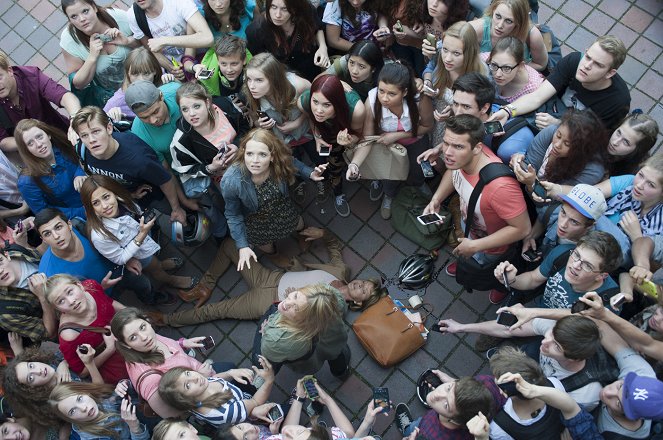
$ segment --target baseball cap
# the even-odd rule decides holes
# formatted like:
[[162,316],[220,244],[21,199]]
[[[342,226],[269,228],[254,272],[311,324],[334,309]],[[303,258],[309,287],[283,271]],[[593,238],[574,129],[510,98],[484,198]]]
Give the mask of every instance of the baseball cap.
[[648,419],[658,419],[663,418],[663,383],[655,378],[651,377],[639,376],[633,372],[629,372],[626,377],[623,386],[622,403],[625,416],[632,420],[637,420],[641,418]]
[[144,80],[140,80],[129,85],[125,92],[125,102],[136,114],[146,110],[161,98],[161,91],[151,82]]
[[597,188],[593,186],[585,184],[578,184],[572,188],[569,194],[563,195],[562,194],[561,199],[569,204],[584,216],[595,221],[599,219],[605,212],[607,208],[606,200],[601,191]]

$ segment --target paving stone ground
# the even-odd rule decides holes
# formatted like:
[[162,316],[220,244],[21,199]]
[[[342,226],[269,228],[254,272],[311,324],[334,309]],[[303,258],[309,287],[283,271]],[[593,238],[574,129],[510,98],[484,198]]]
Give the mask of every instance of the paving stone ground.
[[[586,49],[597,36],[609,33],[619,36],[629,49],[629,55],[619,71],[631,89],[632,108],[639,108],[652,115],[663,128],[662,84],[663,66],[663,0],[607,0],[586,2],[581,0],[540,0],[539,21],[550,26],[563,43],[562,54]],[[335,379],[325,366],[317,376],[358,427],[373,387],[388,386],[393,402],[408,402],[415,417],[423,414],[425,408],[417,401],[414,384],[421,371],[429,367],[440,367],[457,376],[470,375],[487,371],[485,356],[472,350],[476,336],[431,334],[425,347],[397,367],[386,369],[380,367],[366,354],[350,329],[349,343],[352,350],[352,376],[344,382]],[[394,231],[390,224],[380,218],[378,204],[369,201],[366,184],[348,183],[346,189],[353,215],[345,219],[336,216],[331,200],[317,206],[313,200],[314,186],[308,185],[309,195],[304,217],[309,224],[327,227],[338,235],[345,244],[343,253],[355,277],[393,276],[402,258],[418,250],[416,245]],[[64,85],[68,86],[58,39],[66,21],[58,0],[0,0],[0,48],[7,53],[15,64],[36,65]],[[452,317],[461,322],[494,319],[496,307],[489,304],[486,292],[468,293],[443,272],[428,289],[425,300],[435,306],[434,315]],[[161,332],[174,338],[213,334],[217,344],[212,356],[215,360],[229,360],[241,365],[248,365],[252,338],[256,328],[256,323],[228,320],[175,329],[165,328]],[[202,274],[215,253],[214,242],[210,241],[198,249],[179,249],[167,244],[162,252],[164,256],[184,256],[188,261],[182,273]],[[243,293],[247,286],[236,272],[227,272],[218,282],[211,302]],[[294,384],[297,377],[285,367],[278,376],[273,401],[283,401]],[[387,417],[380,417],[375,427],[376,432],[388,440],[401,438],[393,424],[393,412]],[[326,258],[324,249],[316,244],[304,258],[314,261]],[[449,249],[444,249],[438,259],[438,266],[449,259]],[[283,244],[292,255],[297,246],[292,239]],[[349,327],[359,315],[350,311],[345,319]],[[128,5],[127,0],[113,3],[126,10]],[[180,304],[171,309],[185,309],[192,305]],[[122,298],[128,304],[136,303],[129,298]],[[660,136],[656,149],[662,144]]]

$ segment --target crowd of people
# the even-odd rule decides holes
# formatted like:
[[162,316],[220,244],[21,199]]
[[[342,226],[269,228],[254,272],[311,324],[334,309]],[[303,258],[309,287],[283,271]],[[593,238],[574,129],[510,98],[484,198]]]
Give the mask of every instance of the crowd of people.
[[[655,119],[632,107],[628,87],[618,72],[628,52],[620,38],[600,36],[586,50],[562,56],[553,30],[537,24],[537,0],[138,0],[126,11],[96,4],[94,0],[60,0],[67,24],[59,39],[69,80],[68,90],[36,67],[14,65],[0,50],[0,346],[3,356],[0,439],[85,439],[311,439],[378,438],[371,426],[389,409],[371,400],[357,429],[321,383],[309,379],[328,364],[331,374],[343,382],[352,372],[345,312],[365,310],[390,293],[379,279],[351,279],[339,240],[330,232],[305,222],[306,191],[314,187],[316,205],[331,197],[338,217],[352,215],[344,188],[363,178],[385,221],[392,217],[392,203],[404,187],[416,188],[428,202],[420,214],[450,213],[453,227],[447,241],[455,258],[444,270],[465,288],[489,292],[484,301],[502,305],[496,321],[461,323],[446,315],[436,325],[442,333],[479,332],[475,350],[487,353],[492,375],[452,378],[436,365],[423,384],[422,402],[431,409],[415,418],[405,403],[394,404],[394,425],[409,440],[466,439],[643,439],[655,435],[663,418],[663,291],[663,153],[651,154],[660,130]],[[204,359],[214,343],[212,334],[174,340],[157,333],[158,327],[191,325],[223,319],[258,320],[250,366]],[[185,260],[160,256],[161,245],[169,240],[186,247],[213,240],[218,250],[202,278],[181,273]],[[283,253],[279,243],[293,235],[304,253],[314,240],[324,241],[330,262],[310,265]],[[405,151],[404,177],[387,172],[369,180],[374,151]],[[239,272],[250,288],[241,295],[207,304],[219,278],[230,270]],[[284,365],[301,375],[286,402],[272,402],[275,377]],[[196,305],[165,314],[159,307],[182,301]],[[140,300],[141,309],[121,304],[122,295]],[[326,407],[334,426],[317,420]],[[58,350],[44,348],[47,341],[57,342]]]

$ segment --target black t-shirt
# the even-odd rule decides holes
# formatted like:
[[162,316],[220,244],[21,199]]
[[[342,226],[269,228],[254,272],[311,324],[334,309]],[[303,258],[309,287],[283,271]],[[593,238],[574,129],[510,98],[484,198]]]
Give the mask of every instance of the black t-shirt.
[[96,159],[89,151],[85,151],[85,161],[87,170],[93,174],[99,174],[108,176],[115,180],[128,190],[133,191],[143,184],[148,184],[152,186],[151,198],[158,199],[164,197],[159,188],[159,186],[169,181],[171,176],[158,159],[153,149],[136,135],[130,132],[115,132],[111,135],[119,144],[118,149],[111,158],[104,160]]
[[591,108],[609,129],[614,129],[629,111],[631,98],[626,84],[619,74],[613,75],[611,85],[605,89],[596,91],[586,90],[575,77],[577,69],[583,54],[579,52],[574,52],[562,58],[551,75],[547,79],[557,91],[557,95],[563,100],[567,107],[582,109]]

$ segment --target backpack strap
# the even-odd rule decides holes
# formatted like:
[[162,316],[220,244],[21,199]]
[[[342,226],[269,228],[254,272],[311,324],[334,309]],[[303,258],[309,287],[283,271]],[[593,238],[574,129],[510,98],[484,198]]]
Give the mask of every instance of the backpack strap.
[[135,387],[139,393],[140,395],[140,391],[141,384],[148,376],[156,374],[160,376],[162,376],[165,374],[161,371],[156,369],[149,369],[145,371],[138,377]]
[[586,364],[583,369],[561,380],[566,392],[574,391],[587,385],[593,382],[598,382],[605,386],[614,381],[619,375],[619,371],[615,360],[603,348],[599,348],[594,356],[586,360]]
[[7,209],[12,210],[20,208],[23,205],[10,202],[0,199],[0,206],[1,206]]
[[523,117],[516,117],[511,119],[504,125],[504,129],[505,133],[501,136],[492,136],[491,148],[495,153],[501,145],[511,136],[523,128],[528,126],[527,120]]
[[95,333],[110,335],[110,330],[106,328],[102,327],[86,326],[73,323],[62,323],[58,329],[58,335],[64,330],[70,329],[79,332],[79,333],[85,330]]
[[469,233],[473,220],[476,204],[483,189],[488,183],[500,177],[511,177],[515,178],[513,172],[508,166],[501,162],[494,162],[485,166],[480,170],[479,177],[480,177],[470,196],[467,209],[467,214],[465,232],[465,237],[469,237]]
[[551,275],[557,273],[565,267],[570,257],[570,255],[574,248],[571,248],[557,256],[553,262],[551,270]]
[[139,7],[135,2],[133,5],[133,9],[138,26],[144,34],[144,35],[150,39],[154,37],[153,36],[150,30],[147,20],[146,14],[144,10]]

